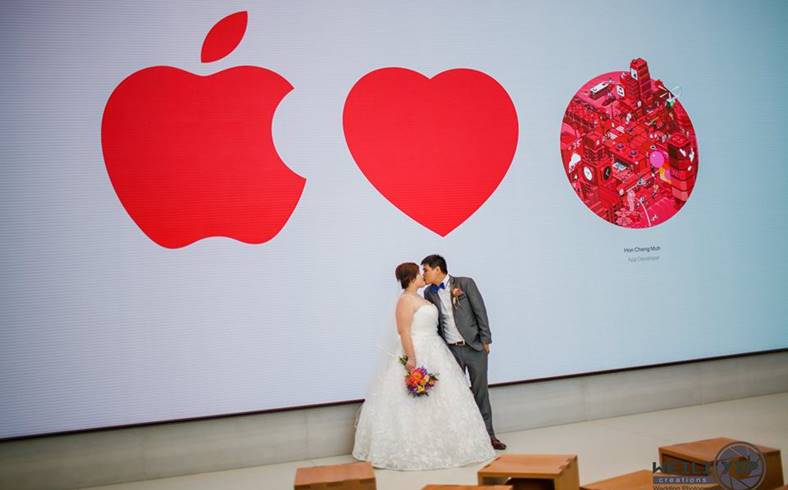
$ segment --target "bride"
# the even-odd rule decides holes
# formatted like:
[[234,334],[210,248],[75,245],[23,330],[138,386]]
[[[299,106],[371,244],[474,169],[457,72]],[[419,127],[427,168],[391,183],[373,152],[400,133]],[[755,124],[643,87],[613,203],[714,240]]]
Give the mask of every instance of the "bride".
[[[460,466],[491,459],[496,456],[483,420],[462,371],[438,331],[438,312],[436,306],[420,297],[416,291],[426,285],[416,263],[403,263],[396,268],[395,274],[403,290],[396,307],[396,320],[400,343],[398,351],[385,365],[362,406],[356,431],[353,455],[356,459],[370,462],[374,467],[401,470],[427,470]],[[405,384],[405,374],[417,367],[424,367],[429,372],[437,375],[438,380],[427,396],[414,397],[409,394]],[[403,354],[408,355],[405,369],[397,358]]]

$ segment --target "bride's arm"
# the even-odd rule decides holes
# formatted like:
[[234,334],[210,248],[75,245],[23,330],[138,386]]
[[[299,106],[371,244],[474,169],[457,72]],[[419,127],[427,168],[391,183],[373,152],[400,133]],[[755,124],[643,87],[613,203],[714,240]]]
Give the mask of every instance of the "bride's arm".
[[413,315],[413,308],[407,301],[400,301],[397,306],[396,312],[397,328],[403,349],[408,358],[406,368],[409,371],[415,368],[416,364],[416,360],[411,335],[411,326]]

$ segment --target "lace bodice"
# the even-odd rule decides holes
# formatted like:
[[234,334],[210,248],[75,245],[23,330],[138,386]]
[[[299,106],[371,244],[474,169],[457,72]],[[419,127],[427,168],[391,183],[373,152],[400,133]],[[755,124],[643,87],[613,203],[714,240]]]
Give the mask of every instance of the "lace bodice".
[[437,336],[438,316],[438,309],[433,303],[427,303],[418,307],[414,313],[411,328],[411,336],[428,336],[433,335]]

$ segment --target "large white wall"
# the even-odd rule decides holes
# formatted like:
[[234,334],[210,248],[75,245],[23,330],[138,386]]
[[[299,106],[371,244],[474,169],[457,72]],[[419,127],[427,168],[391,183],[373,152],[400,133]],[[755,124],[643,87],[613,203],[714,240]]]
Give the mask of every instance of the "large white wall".
[[[783,29],[787,11],[783,2],[661,2],[658,8],[646,3],[526,2],[333,3],[329,2],[3,2],[0,8],[0,248],[0,438],[363,399],[396,291],[393,267],[437,251],[447,257],[452,274],[474,276],[487,302],[493,336],[490,381],[497,383],[774,349],[786,347],[786,221],[784,149],[786,54]],[[275,113],[272,134],[281,158],[307,181],[301,200],[283,230],[269,242],[257,246],[215,236],[176,250],[156,245],[128,215],[110,182],[102,152],[101,123],[106,102],[120,82],[137,70],[162,64],[205,75],[238,65],[264,66],[284,76],[294,87]],[[421,225],[383,198],[357,167],[343,136],[342,113],[348,91],[363,74],[387,66],[405,67],[430,77],[453,68],[473,68],[493,77],[511,97],[519,120],[518,146],[509,170],[492,196],[470,218],[444,238]],[[646,58],[653,76],[682,89],[680,98],[698,132],[700,175],[690,200],[670,222],[644,230],[623,229],[594,216],[575,195],[564,174],[559,149],[561,119],[569,99],[584,82],[601,73],[626,69],[634,57]],[[242,8],[249,11],[248,29],[236,51],[208,66],[198,60],[204,36],[217,20]],[[452,200],[452,191],[412,174],[412,193],[422,199]],[[631,262],[625,248],[659,246],[659,260]]]
[[[60,490],[229,469],[348,454],[352,448],[354,434],[353,421],[360,404],[352,403],[343,405],[112,430],[0,442],[0,489],[19,490]],[[491,398],[497,430],[504,441],[507,432],[714,402],[788,391],[788,352],[773,353],[540,382],[492,387]],[[736,426],[727,432],[708,436],[736,436]]]

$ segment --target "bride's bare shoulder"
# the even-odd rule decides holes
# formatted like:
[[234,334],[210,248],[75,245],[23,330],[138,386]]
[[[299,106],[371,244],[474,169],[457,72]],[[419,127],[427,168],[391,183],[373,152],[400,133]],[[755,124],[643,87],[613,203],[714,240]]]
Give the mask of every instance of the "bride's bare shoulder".
[[403,311],[416,312],[414,311],[426,301],[413,295],[409,294],[402,294],[399,299],[397,305],[397,311]]

